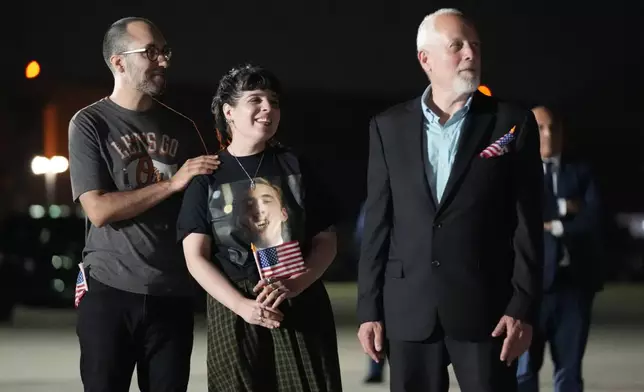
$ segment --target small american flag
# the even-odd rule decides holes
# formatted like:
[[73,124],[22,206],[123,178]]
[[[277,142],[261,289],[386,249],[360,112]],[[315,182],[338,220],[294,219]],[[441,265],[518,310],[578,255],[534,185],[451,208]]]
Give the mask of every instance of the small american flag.
[[273,247],[256,250],[253,246],[260,271],[261,278],[287,278],[297,273],[302,272],[306,269],[304,263],[304,261],[298,241],[292,241]]
[[79,263],[80,270],[78,274],[75,291],[75,297],[74,302],[75,308],[77,308],[82,298],[88,290],[88,287],[84,268],[83,263]]
[[479,156],[482,158],[486,158],[497,157],[503,155],[507,150],[507,145],[515,139],[515,135],[514,132],[516,127],[514,125],[511,130],[506,134],[490,145],[481,152]]

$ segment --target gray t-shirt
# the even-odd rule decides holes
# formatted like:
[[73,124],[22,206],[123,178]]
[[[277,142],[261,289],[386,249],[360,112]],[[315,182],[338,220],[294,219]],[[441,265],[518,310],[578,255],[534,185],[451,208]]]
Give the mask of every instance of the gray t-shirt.
[[[69,124],[69,137],[70,173],[73,196],[75,203],[83,193],[94,190],[109,192],[134,190],[172,177],[187,159],[205,154],[206,150],[198,131],[189,119],[156,102],[152,108],[144,112],[131,111],[118,106],[107,97],[75,113]],[[97,227],[91,225],[84,252],[84,263],[88,268],[91,277],[107,285],[129,292],[154,295],[181,296],[190,294],[193,286],[180,247],[175,240],[176,222],[182,194],[176,194],[134,218]]]

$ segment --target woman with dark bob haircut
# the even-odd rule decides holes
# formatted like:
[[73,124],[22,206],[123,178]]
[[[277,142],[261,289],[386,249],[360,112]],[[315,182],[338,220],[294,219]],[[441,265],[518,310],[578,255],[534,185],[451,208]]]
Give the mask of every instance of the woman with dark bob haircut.
[[208,351],[208,390],[212,392],[337,392],[342,391],[335,325],[328,295],[320,278],[336,255],[335,208],[305,159],[273,140],[280,121],[280,81],[271,73],[260,66],[246,65],[233,69],[222,78],[212,103],[212,110],[224,149],[220,153],[221,166],[213,174],[195,177],[185,192],[177,224],[178,238],[182,243],[189,272],[207,293]]

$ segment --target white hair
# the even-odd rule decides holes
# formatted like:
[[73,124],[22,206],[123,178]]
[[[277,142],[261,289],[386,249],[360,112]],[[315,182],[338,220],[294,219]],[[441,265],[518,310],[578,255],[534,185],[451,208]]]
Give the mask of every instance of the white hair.
[[419,51],[430,43],[438,34],[436,30],[435,21],[438,16],[445,15],[453,15],[457,16],[464,17],[464,15],[460,10],[452,8],[442,8],[426,16],[421,23],[418,29],[417,37],[416,41],[417,45],[417,50]]

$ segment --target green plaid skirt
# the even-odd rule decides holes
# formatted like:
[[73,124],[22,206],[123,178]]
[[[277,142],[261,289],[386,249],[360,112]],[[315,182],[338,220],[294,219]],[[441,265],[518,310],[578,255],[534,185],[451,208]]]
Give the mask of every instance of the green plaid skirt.
[[[318,281],[298,296],[283,303],[279,308],[285,315],[280,327],[272,330],[247,323],[243,319],[211,297],[207,297],[208,344],[207,357],[208,381],[208,392],[342,392],[336,330],[329,298],[322,282]],[[235,283],[247,297],[254,298],[252,291],[254,284],[247,280]]]

